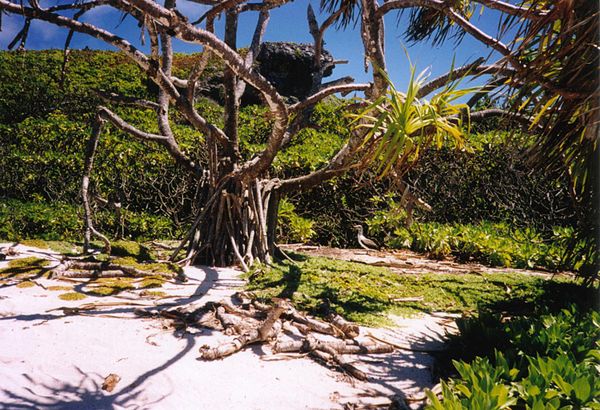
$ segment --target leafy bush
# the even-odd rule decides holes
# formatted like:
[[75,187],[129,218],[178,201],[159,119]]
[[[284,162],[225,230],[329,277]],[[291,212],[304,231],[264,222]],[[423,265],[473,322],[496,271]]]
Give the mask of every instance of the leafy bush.
[[306,242],[312,238],[315,233],[313,229],[314,222],[298,215],[295,211],[295,206],[285,198],[280,201],[278,213],[279,219],[278,225],[279,229],[278,237],[285,242]]
[[[452,351],[461,355],[467,354],[469,361],[457,360],[452,361],[459,377],[442,383],[442,401],[438,400],[432,393],[428,392],[431,403],[427,409],[485,408],[490,409],[500,409],[515,405],[519,408],[535,409],[600,408],[600,332],[600,314],[595,310],[583,312],[572,306],[555,314],[546,313],[538,317],[520,317],[505,323],[500,316],[484,316],[466,319],[459,323],[460,335],[451,338]],[[482,341],[481,334],[472,339],[481,329],[487,329],[487,340]],[[472,358],[472,348],[487,350],[480,353],[481,357]],[[462,344],[461,349],[456,351],[457,344]]]
[[511,227],[505,223],[482,222],[478,224],[442,224],[433,222],[415,223],[408,228],[404,227],[405,216],[397,203],[390,201],[391,207],[387,210],[376,211],[374,217],[369,220],[370,231],[376,235],[385,236],[385,245],[395,248],[409,248],[415,251],[428,253],[431,257],[438,258],[453,256],[462,261],[475,261],[493,266],[523,268],[543,267],[551,270],[567,269],[577,271],[586,260],[568,260],[566,243],[571,242],[575,235],[574,229],[569,227],[555,227],[548,239],[544,238],[531,228],[520,229]]
[[[81,240],[83,230],[82,217],[80,208],[66,203],[56,202],[49,204],[45,202],[25,202],[12,199],[0,200],[0,238],[7,240],[37,239],[52,240]],[[170,220],[164,217],[142,213],[123,211],[125,237],[133,237],[141,240],[178,237],[181,233]],[[106,211],[96,213],[96,225],[104,232],[115,233],[119,231],[120,227],[114,213]]]

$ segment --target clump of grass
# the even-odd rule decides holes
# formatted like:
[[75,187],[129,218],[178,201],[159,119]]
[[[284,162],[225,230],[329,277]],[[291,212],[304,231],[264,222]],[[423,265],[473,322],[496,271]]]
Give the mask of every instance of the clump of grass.
[[140,293],[140,296],[144,297],[157,298],[161,298],[169,295],[165,292],[161,291],[151,291],[145,290]]
[[14,259],[9,262],[8,267],[3,269],[2,271],[6,271],[6,270],[11,268],[15,269],[24,268],[36,268],[45,267],[49,265],[50,261],[41,258],[33,257],[28,257],[24,258]]
[[86,295],[79,292],[67,292],[69,293],[65,293],[58,296],[61,300],[69,301],[73,301],[85,299],[87,297]]
[[164,277],[160,276],[150,276],[143,279],[139,282],[139,288],[147,289],[148,288],[155,288],[162,287],[162,286],[165,282],[165,281]]
[[156,260],[155,256],[151,250],[147,247],[135,241],[131,241],[119,240],[111,243],[112,251],[111,250],[112,255],[116,256],[127,257],[131,257],[139,262],[152,261]]
[[47,286],[46,289],[50,291],[66,291],[71,290],[74,288],[71,286]]
[[[263,266],[256,267],[247,276],[249,281],[248,288],[260,298],[267,299],[277,297],[290,298],[297,307],[317,315],[325,313],[323,301],[327,300],[330,307],[350,320],[372,325],[386,323],[387,313],[405,316],[436,311],[463,312],[485,307],[500,310],[534,310],[538,305],[554,304],[558,307],[583,298],[587,290],[566,277],[551,281],[540,277],[516,273],[479,275],[471,274],[432,274],[416,275],[395,273],[386,268],[336,260],[310,257],[293,265],[286,262],[274,264],[271,268]],[[401,301],[407,298],[423,298],[419,301]]]
[[97,296],[109,296],[114,295],[120,292],[120,290],[112,287],[105,286],[101,286],[99,287],[95,287],[87,291],[92,295]]
[[35,283],[34,283],[30,281],[22,281],[15,286],[18,288],[29,288],[35,286]]

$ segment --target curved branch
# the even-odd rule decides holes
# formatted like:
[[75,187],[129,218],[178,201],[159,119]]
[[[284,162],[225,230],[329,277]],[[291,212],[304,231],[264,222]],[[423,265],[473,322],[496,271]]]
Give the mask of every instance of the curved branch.
[[201,23],[204,19],[210,20],[215,18],[221,13],[225,11],[233,9],[237,6],[247,0],[224,0],[217,4],[206,12],[197,20],[191,23],[192,25],[196,25]]
[[286,128],[288,117],[287,108],[283,99],[276,90],[262,75],[247,67],[240,56],[212,33],[195,27],[187,22],[186,18],[175,12],[168,10],[156,3],[149,0],[131,0],[131,4],[154,19],[158,23],[162,25],[178,38],[184,41],[201,44],[211,49],[214,54],[221,58],[234,73],[260,92],[274,117],[274,122],[271,134],[265,148],[259,155],[243,164],[234,173],[244,179],[253,179],[266,170],[273,160],[281,145]]
[[104,101],[123,105],[128,106],[132,106],[149,109],[155,110],[159,110],[159,105],[155,102],[134,97],[125,96],[114,93],[98,90],[97,93],[100,98]]
[[107,108],[100,106],[98,115],[109,121],[120,130],[132,136],[141,140],[158,142],[165,147],[177,163],[189,171],[196,175],[202,175],[202,168],[183,153],[176,142],[172,137],[162,135],[147,133],[132,126],[116,114]]
[[279,181],[276,187],[277,191],[285,193],[300,190],[304,190],[312,188],[325,181],[340,175],[357,165],[351,165],[351,160],[364,139],[363,136],[355,132],[348,141],[325,166],[317,170],[306,175],[285,180]]
[[546,10],[535,10],[531,8],[517,6],[512,4],[497,0],[473,0],[476,2],[486,6],[492,9],[498,10],[510,15],[524,18],[533,19],[539,19],[545,17],[550,13]]
[[119,116],[107,108],[102,106],[98,108],[98,113],[102,118],[107,120],[111,122],[114,126],[120,130],[141,140],[154,141],[156,142],[161,141],[166,141],[169,139],[167,136],[149,133],[142,131],[128,123]]
[[511,53],[510,49],[499,40],[489,35],[473,25],[466,19],[455,11],[451,5],[442,0],[393,0],[383,4],[377,11],[377,17],[381,18],[387,13],[393,10],[415,7],[431,8],[444,13],[450,19],[461,27],[468,33],[483,43],[494,49],[505,56],[509,56]]
[[[525,127],[530,128],[532,124],[532,120],[529,116],[501,109],[497,109],[487,109],[470,113],[470,120],[473,122],[482,121],[490,118],[499,117],[504,117],[509,120],[513,120],[518,122]],[[543,128],[539,125],[535,128],[540,130]]]
[[289,110],[291,114],[299,112],[308,107],[313,105],[317,103],[328,96],[332,95],[336,93],[346,93],[354,91],[365,91],[371,88],[371,84],[345,84],[333,86],[323,89],[316,93],[308,97],[304,100],[291,106]]
[[497,39],[489,35],[475,26],[463,16],[459,14],[451,7],[448,7],[442,10],[451,20],[460,26],[473,37],[497,51],[501,54],[508,57],[512,56],[510,48]]
[[515,74],[516,70],[505,65],[498,64],[490,65],[481,65],[485,59],[481,58],[474,62],[461,67],[459,67],[432,80],[421,86],[417,94],[417,98],[422,98],[434,91],[444,86],[449,83],[467,75],[474,76],[485,74],[493,75],[498,74],[509,76]]
[[89,189],[90,177],[94,162],[94,158],[103,126],[104,121],[100,115],[96,115],[92,128],[92,134],[86,146],[84,168],[81,183],[81,192],[84,211],[84,237],[83,252],[86,253],[89,251],[92,234],[101,239],[105,245],[104,250],[106,254],[110,255],[111,249],[111,244],[107,237],[95,229],[92,218],[92,211],[89,198]]

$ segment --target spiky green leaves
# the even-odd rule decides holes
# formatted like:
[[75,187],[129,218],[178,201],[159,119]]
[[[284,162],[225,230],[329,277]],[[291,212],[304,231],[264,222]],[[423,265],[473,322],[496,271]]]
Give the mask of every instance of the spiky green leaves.
[[452,82],[432,97],[429,101],[417,98],[419,90],[426,78],[426,72],[416,75],[415,67],[411,65],[409,82],[406,92],[398,92],[385,72],[380,72],[388,84],[388,92],[369,104],[361,113],[351,115],[355,128],[366,130],[362,147],[365,151],[364,162],[368,164],[377,164],[377,173],[381,176],[386,176],[393,168],[398,175],[402,175],[415,164],[423,150],[433,144],[440,147],[447,142],[459,148],[465,148],[464,134],[468,132],[469,122],[464,123],[463,117],[468,118],[469,108],[466,104],[456,101],[461,97],[474,91],[474,89],[457,90],[459,81]]

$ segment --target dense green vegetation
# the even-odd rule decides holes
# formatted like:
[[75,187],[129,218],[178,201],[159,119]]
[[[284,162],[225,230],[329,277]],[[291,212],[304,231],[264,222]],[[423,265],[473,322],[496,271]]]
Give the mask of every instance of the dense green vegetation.
[[[387,246],[393,248],[407,248],[427,254],[431,257],[440,259],[451,256],[462,262],[475,261],[492,266],[522,268],[520,269],[536,268],[578,270],[581,265],[586,262],[585,255],[580,246],[570,251],[568,246],[574,241],[574,230],[570,227],[555,227],[551,235],[544,236],[530,228],[521,229],[512,227],[505,223],[496,223],[482,222],[478,224],[442,224],[434,222],[416,223],[407,228],[403,224],[403,212],[400,208],[393,211],[376,211],[370,222],[371,233],[386,234],[384,241]],[[573,253],[577,254],[577,258],[573,258]]]
[[598,342],[600,335],[600,315],[596,310],[584,311],[573,306],[556,313],[547,312],[539,316],[515,318],[507,322],[498,315],[487,314],[458,321],[460,334],[451,338],[451,348],[456,357],[462,359],[452,361],[458,376],[442,383],[442,397],[441,401],[432,393],[427,393],[432,403],[426,408],[438,410],[473,408],[498,409],[508,408],[523,409],[600,409],[600,346]]
[[[378,180],[368,173],[350,173],[307,192],[294,194],[280,204],[279,242],[309,241],[337,246],[357,246],[352,225],[367,222],[375,238],[390,247],[408,247],[440,257],[449,255],[499,266],[576,269],[594,259],[594,255],[584,253],[571,242],[567,253],[564,246],[573,235],[576,217],[565,184],[558,173],[536,173],[523,159],[523,152],[532,142],[525,137],[494,131],[502,125],[495,123],[471,136],[466,143],[471,149],[459,151],[446,147],[431,149],[422,154],[416,166],[406,177],[414,192],[432,206],[433,212],[415,211],[419,223],[405,230],[403,216],[399,210],[400,194],[393,192],[393,179]],[[11,80],[0,83],[0,193],[0,237],[13,240],[31,238],[77,240],[81,230],[79,192],[84,146],[90,132],[89,121],[100,100],[96,91],[115,92],[151,99],[156,90],[151,82],[140,76],[137,68],[119,53],[83,50],[71,52],[66,77],[62,77],[62,50],[30,52],[0,52],[0,77]],[[153,144],[136,141],[109,127],[100,142],[92,184],[93,194],[123,204],[123,212],[119,219],[108,206],[97,205],[96,225],[111,236],[145,240],[152,238],[179,238],[200,206],[198,189],[186,173],[177,167],[166,152]],[[341,114],[347,101],[331,99],[317,106],[312,115],[313,127],[305,130],[276,159],[272,172],[282,177],[301,175],[322,166],[348,136],[351,119]],[[240,114],[240,133],[243,155],[250,157],[265,144],[271,124],[262,106],[244,106]],[[204,161],[203,136],[193,132],[175,111],[174,131],[183,149],[196,161]],[[112,105],[117,114],[139,127],[153,133],[158,128],[151,113]],[[205,97],[197,102],[199,110],[208,119],[220,125],[223,107]],[[176,72],[185,76],[193,60],[193,56],[177,55],[174,62]],[[220,66],[213,60],[208,69],[209,76],[219,72]]]

